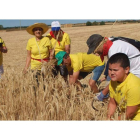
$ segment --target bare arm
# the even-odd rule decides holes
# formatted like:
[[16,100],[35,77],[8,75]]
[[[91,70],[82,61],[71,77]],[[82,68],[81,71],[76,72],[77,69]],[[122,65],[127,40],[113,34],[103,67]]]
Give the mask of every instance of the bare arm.
[[49,57],[51,61],[54,57],[54,53],[53,49],[50,49],[49,52],[50,56]]
[[65,51],[70,54],[70,45],[65,45]]
[[27,52],[26,63],[23,71],[24,75],[26,73],[31,61],[31,51],[27,50]]
[[127,106],[126,111],[126,119],[132,119],[135,115],[138,109],[138,105],[134,106]]
[[117,107],[115,100],[114,99],[110,97],[110,99],[108,107],[108,111],[107,118],[110,119],[111,119],[111,115],[112,117],[116,109],[116,105]]
[[72,73],[74,72],[71,72],[73,71],[69,72],[69,83],[72,84],[77,84],[81,86],[81,84],[78,80],[79,75],[80,71]]

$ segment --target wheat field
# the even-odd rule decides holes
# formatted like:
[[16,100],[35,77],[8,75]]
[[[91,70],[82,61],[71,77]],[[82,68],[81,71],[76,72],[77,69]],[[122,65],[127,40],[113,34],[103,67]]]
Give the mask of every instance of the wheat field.
[[[89,87],[78,91],[77,87],[73,86],[68,87],[67,85],[60,75],[56,78],[53,78],[48,72],[44,80],[40,77],[40,86],[37,88],[36,82],[33,78],[33,73],[29,72],[25,75],[22,74],[22,71],[25,65],[26,57],[26,48],[27,42],[32,36],[24,30],[19,31],[12,31],[8,32],[4,31],[0,31],[0,35],[3,39],[8,49],[8,54],[3,54],[4,60],[3,64],[5,72],[1,81],[0,82],[0,120],[106,120],[107,105],[107,101],[99,105],[101,110],[97,111],[94,110],[91,105],[94,95],[91,91]],[[83,52],[87,52],[88,48],[86,44],[86,41],[90,35],[95,34],[100,34],[103,36],[123,36],[132,38],[140,40],[140,24],[125,24],[119,25],[115,24],[112,29],[112,25],[96,26],[75,27],[63,28],[64,32],[68,33],[71,39],[71,53]],[[88,85],[88,81],[89,77],[88,76],[83,80],[81,82]],[[117,118],[117,111],[114,117],[115,121]],[[50,30],[43,34],[46,35]],[[45,85],[45,90],[43,89],[43,85]],[[49,68],[49,64],[45,68]]]

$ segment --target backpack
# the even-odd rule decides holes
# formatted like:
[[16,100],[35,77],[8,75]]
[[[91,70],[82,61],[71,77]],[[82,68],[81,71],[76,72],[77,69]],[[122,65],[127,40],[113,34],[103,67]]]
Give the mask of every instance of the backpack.
[[117,40],[121,40],[126,42],[129,43],[134,46],[140,51],[140,41],[128,38],[124,37],[112,37],[114,36],[110,37],[114,39],[110,40],[113,42]]

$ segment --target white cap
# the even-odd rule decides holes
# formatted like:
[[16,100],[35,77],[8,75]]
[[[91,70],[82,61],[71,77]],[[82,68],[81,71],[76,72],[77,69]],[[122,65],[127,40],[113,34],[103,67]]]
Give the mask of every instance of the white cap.
[[51,27],[61,27],[61,23],[60,25],[59,21],[54,21],[51,23]]

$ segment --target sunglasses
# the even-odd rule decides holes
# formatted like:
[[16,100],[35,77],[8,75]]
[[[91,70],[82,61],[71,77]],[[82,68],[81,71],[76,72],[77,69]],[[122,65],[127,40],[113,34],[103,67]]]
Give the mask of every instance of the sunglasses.
[[33,31],[39,31],[37,30],[42,31],[44,30],[41,28],[34,28]]

